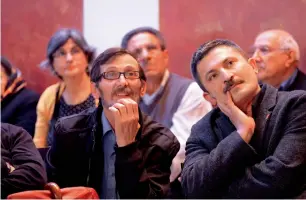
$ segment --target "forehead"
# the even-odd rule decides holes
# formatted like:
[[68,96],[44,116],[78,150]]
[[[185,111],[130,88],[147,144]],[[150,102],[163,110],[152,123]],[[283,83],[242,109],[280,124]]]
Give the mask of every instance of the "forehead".
[[106,63],[102,65],[101,65],[100,69],[103,71],[105,71],[109,69],[124,70],[124,69],[135,70],[139,70],[139,66],[137,61],[131,56],[127,54],[123,54],[125,55],[119,55],[112,58]]
[[70,38],[60,47],[63,48],[70,48],[74,46],[78,46],[74,41],[74,40]]
[[239,51],[234,48],[225,46],[220,46],[211,50],[198,64],[198,70],[202,72],[208,71],[215,67],[219,65],[222,65],[223,61],[230,58],[241,59],[245,59],[241,54]]
[[128,43],[128,48],[137,48],[141,47],[145,45],[152,44],[159,45],[160,43],[158,39],[155,35],[152,34],[147,32],[142,32],[144,33],[139,33],[131,37]]
[[274,47],[279,46],[279,40],[278,40],[279,38],[277,34],[272,32],[265,32],[257,36],[257,38],[255,40],[254,46],[272,46]]

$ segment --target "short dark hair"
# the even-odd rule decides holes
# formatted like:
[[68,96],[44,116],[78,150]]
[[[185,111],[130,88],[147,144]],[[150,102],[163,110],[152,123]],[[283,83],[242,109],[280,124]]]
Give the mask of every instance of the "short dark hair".
[[130,53],[126,50],[122,48],[120,48],[114,47],[116,48],[111,48],[107,49],[103,52],[93,61],[91,70],[90,71],[90,77],[92,82],[96,83],[100,81],[99,79],[101,72],[100,66],[107,63],[107,62],[116,57],[122,55],[129,55],[131,56],[137,61],[139,69],[140,75],[140,79],[146,81],[146,78],[143,70],[140,66],[136,58]]
[[127,49],[127,46],[130,39],[135,35],[141,33],[148,33],[152,34],[156,37],[157,37],[160,43],[161,49],[164,50],[166,49],[166,45],[165,40],[163,36],[160,31],[157,30],[151,27],[139,27],[137,28],[132,30],[125,34],[122,40],[121,45],[122,48]]
[[9,60],[5,57],[1,56],[1,64],[5,72],[8,77],[12,75],[13,71],[13,67]]
[[240,52],[246,59],[248,58],[247,54],[235,43],[232,41],[225,39],[215,39],[217,40],[212,40],[205,43],[200,46],[194,53],[192,57],[191,64],[191,72],[193,77],[198,84],[204,92],[208,92],[202,83],[199,76],[197,68],[198,63],[206,56],[209,52],[217,47],[221,46],[225,46],[233,48]]
[[63,45],[69,40],[67,39],[71,39],[82,49],[86,56],[89,64],[93,61],[95,53],[95,49],[93,47],[89,46],[83,35],[77,30],[76,29],[62,28],[64,29],[60,29],[56,32],[54,34],[49,41],[47,48],[47,60],[44,61],[39,65],[43,68],[50,68],[54,73],[53,60],[53,54]]

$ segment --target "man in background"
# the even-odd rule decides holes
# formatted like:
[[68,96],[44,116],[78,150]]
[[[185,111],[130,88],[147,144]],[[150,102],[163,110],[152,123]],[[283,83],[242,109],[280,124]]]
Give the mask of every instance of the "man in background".
[[259,81],[269,84],[282,91],[302,90],[306,90],[306,75],[298,69],[299,64],[300,60],[300,52],[299,47],[296,41],[291,34],[283,30],[268,30],[259,34],[256,38],[253,45],[251,53],[252,53],[252,57],[256,60],[258,68],[258,77]]
[[[168,69],[169,56],[164,37],[159,31],[150,27],[139,27],[128,32],[123,38],[121,43],[121,47],[126,49],[136,57],[144,71],[147,78],[147,89],[146,94],[141,98],[140,105],[141,110],[150,115],[153,119],[169,128],[175,135],[179,141],[181,146],[180,150],[173,160],[171,171],[170,182],[174,181],[179,175],[181,171],[181,163],[183,163],[185,158],[185,146],[191,130],[192,125],[194,124],[207,113],[211,110],[211,106],[203,97],[203,93],[197,84],[191,80],[170,72]],[[180,68],[184,66],[176,66]]]

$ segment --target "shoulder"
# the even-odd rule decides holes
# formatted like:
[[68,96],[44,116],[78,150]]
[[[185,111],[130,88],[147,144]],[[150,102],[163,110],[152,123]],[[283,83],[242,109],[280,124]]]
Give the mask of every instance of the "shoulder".
[[215,126],[215,122],[218,118],[221,112],[220,109],[216,108],[214,108],[203,117],[196,123],[192,126],[190,136],[188,140],[190,141],[192,139],[201,140],[205,138],[207,139],[210,137],[214,137],[213,134],[213,130]]
[[55,99],[56,95],[56,93],[61,85],[61,83],[57,83],[55,84],[50,86],[46,88],[44,92],[41,95],[38,104],[38,109],[45,109],[49,110],[52,106],[54,106]]
[[18,96],[20,96],[17,98],[22,98],[22,99],[23,102],[28,101],[26,102],[30,101],[32,102],[32,101],[36,102],[35,101],[37,102],[39,99],[40,95],[36,92],[27,88],[25,88],[20,91]]
[[156,145],[160,147],[164,150],[166,151],[173,147],[179,147],[179,143],[177,139],[171,131],[167,128],[161,124],[155,121],[149,116],[143,113],[142,112],[143,120],[143,124],[141,138],[143,140],[150,140],[148,141],[152,144],[150,145]]
[[45,89],[41,96],[41,98],[46,98],[56,94],[56,93],[58,89],[61,84],[62,83],[58,83],[54,84],[50,86]]
[[61,118],[56,122],[55,127],[57,133],[65,133],[77,131],[81,131],[83,130],[92,128],[93,124],[95,124],[97,108],[95,108],[94,107],[83,111],[80,113],[64,117]]
[[291,91],[279,91],[277,95],[278,99],[277,98],[277,103],[283,106],[288,106],[288,104],[292,105],[293,104],[301,104],[305,105],[306,103],[306,91],[302,90],[295,90]]
[[181,76],[175,73],[170,73],[170,75],[171,79],[175,82],[181,82],[185,84],[189,84],[193,82],[191,79]]
[[1,138],[2,142],[6,142],[10,141],[14,142],[14,143],[18,141],[17,138],[21,137],[26,138],[31,138],[30,134],[29,134],[22,128],[11,124],[5,123],[1,123]]

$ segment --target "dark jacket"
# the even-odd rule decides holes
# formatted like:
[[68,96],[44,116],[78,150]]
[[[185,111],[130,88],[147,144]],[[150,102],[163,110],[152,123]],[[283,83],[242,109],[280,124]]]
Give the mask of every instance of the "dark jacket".
[[[170,168],[172,160],[180,148],[177,140],[170,130],[159,124],[151,120],[151,118],[144,114],[140,114],[140,118],[139,122],[141,126],[137,134],[135,142],[127,146],[114,149],[116,153],[115,169],[116,185],[120,198],[161,198],[166,195],[169,185]],[[79,114],[62,118],[56,123],[55,127],[54,140],[47,156],[47,165],[49,166],[50,178],[56,182],[62,187],[73,186],[86,186],[93,187],[101,195],[101,189],[103,168],[102,135],[103,129],[101,121],[102,106],[95,109],[90,109]]]
[[290,83],[286,84],[284,87],[279,89],[279,90],[284,91],[301,90],[306,90],[306,76],[302,71],[298,70],[297,69],[297,74],[294,80],[290,81]]
[[[6,196],[10,194],[27,190],[34,190],[43,189],[44,186],[47,180],[46,170],[42,159],[32,140],[31,136],[23,129],[19,127],[5,123],[1,123],[1,199],[6,198]],[[6,162],[13,166],[16,169],[10,173],[7,167]]]
[[298,196],[305,189],[306,179],[306,107],[306,91],[279,92],[274,88],[270,86],[264,85],[253,108],[253,115],[256,125],[254,134],[249,144],[244,142],[227,116],[226,116],[217,108],[213,110],[193,126],[191,135],[187,142],[186,149],[186,158],[182,175],[182,185],[188,198],[292,198]]
[[36,118],[36,108],[39,98],[39,94],[33,91],[26,88],[24,88],[22,89],[16,93],[10,94],[9,96],[5,97],[1,103],[1,122],[8,123],[24,128],[32,137],[34,134]]

